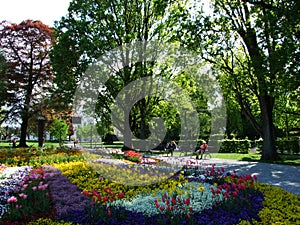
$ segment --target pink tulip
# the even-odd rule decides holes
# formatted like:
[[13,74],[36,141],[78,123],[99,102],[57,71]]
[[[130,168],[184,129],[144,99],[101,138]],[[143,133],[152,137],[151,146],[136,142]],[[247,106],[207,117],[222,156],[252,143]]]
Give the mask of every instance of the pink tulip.
[[6,201],[9,203],[16,203],[17,202],[17,198],[13,196],[11,197]]

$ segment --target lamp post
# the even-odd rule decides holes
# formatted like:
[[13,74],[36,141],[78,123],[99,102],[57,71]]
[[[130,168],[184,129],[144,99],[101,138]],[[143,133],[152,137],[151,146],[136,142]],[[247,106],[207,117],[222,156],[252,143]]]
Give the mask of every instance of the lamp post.
[[39,147],[43,147],[44,141],[44,135],[45,121],[45,117],[41,115],[39,115],[37,119],[38,121],[38,145]]

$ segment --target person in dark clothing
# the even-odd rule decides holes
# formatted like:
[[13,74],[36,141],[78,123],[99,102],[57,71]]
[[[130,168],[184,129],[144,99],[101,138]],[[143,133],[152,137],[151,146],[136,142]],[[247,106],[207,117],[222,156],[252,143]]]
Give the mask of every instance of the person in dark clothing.
[[15,137],[12,142],[12,147],[15,148],[17,147],[16,142],[17,144],[17,139]]
[[175,141],[172,141],[168,143],[166,147],[166,151],[167,151],[169,155],[170,152],[172,157],[173,155],[173,153],[176,148],[177,150],[177,143],[176,145]]

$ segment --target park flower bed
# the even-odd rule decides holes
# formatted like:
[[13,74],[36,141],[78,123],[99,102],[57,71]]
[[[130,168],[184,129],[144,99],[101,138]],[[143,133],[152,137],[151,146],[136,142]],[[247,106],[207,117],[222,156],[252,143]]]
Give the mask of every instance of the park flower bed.
[[[1,183],[1,193],[7,193],[0,206],[12,204],[15,202],[7,202],[10,196],[15,196],[19,202],[24,200],[24,194],[18,192],[20,185],[19,181],[25,182],[19,177],[28,177],[32,170],[36,174],[43,174],[38,183],[46,187],[44,194],[39,195],[46,201],[50,199],[51,206],[48,214],[39,212],[32,217],[23,212],[23,218],[19,222],[32,220],[29,224],[155,224],[266,224],[274,223],[283,224],[299,224],[300,206],[299,196],[288,193],[282,189],[260,184],[255,181],[255,177],[249,176],[240,176],[220,168],[189,165],[185,166],[180,170],[170,172],[169,176],[162,180],[144,185],[133,186],[129,183],[120,183],[107,178],[98,167],[100,163],[93,161],[94,157],[86,157],[75,151],[68,154],[68,159],[72,158],[73,153],[78,160],[66,160],[59,157],[65,157],[60,152],[52,153],[52,161],[43,165],[42,169],[37,170],[33,167],[21,167],[28,169],[12,174],[8,182],[3,173],[13,168],[8,165],[2,165],[2,175],[0,181],[6,181]],[[141,167],[146,168],[150,175],[156,167],[167,167],[167,164],[158,163],[154,165],[134,164],[126,167],[122,164],[124,170],[121,175],[126,172],[128,177],[137,171]],[[120,173],[120,167],[112,166],[104,168],[112,174]],[[11,213],[7,206],[3,218]],[[26,156],[22,160],[17,162],[27,163]],[[42,164],[37,159],[35,163]]]
[[22,221],[24,222],[29,221],[33,218],[48,215],[52,211],[50,195],[48,189],[48,185],[45,180],[44,172],[42,168],[36,168],[25,167],[21,168],[16,168],[3,176],[4,179],[1,182],[1,187],[0,191],[2,195],[1,203],[2,211],[5,213],[1,213],[2,224],[12,224],[16,221]]
[[[149,187],[139,187],[135,190],[124,186],[121,187],[116,184],[112,185],[109,181],[101,177],[98,180],[98,191],[105,187],[110,186],[114,192],[124,191],[124,197],[118,200],[112,202],[110,208],[108,204],[97,204],[92,208],[88,208],[72,211],[63,218],[66,221],[71,221],[82,224],[87,224],[93,220],[92,224],[129,224],[163,224],[161,223],[180,224],[213,224],[213,222],[220,224],[268,224],[272,215],[272,221],[285,224],[287,223],[296,224],[299,219],[299,197],[288,193],[282,189],[255,183],[248,175],[241,179],[234,173],[229,176],[222,176],[225,174],[222,169],[212,167],[202,170],[199,168],[194,168],[189,171],[193,173],[197,170],[197,174],[192,178],[198,182],[203,179],[213,184],[215,192],[222,186],[228,191],[224,185],[226,180],[234,186],[240,182],[241,193],[238,190],[236,201],[221,201],[212,208],[201,211],[200,210],[190,214],[190,219],[185,213],[181,214],[170,215],[168,211],[157,213],[162,210],[156,204],[162,207],[163,203],[158,202],[159,197],[162,202],[162,196],[165,196],[165,205],[164,209],[167,209],[167,198],[171,202],[171,195],[165,193],[174,193],[182,185],[183,188],[189,186],[187,180],[182,177],[185,171],[178,175],[180,182],[170,179],[162,183],[154,185],[149,189]],[[145,209],[148,205],[144,205],[143,201],[151,203],[153,199],[152,207],[154,214],[146,217],[142,210],[137,211],[139,207]],[[64,173],[71,175],[73,182],[79,182],[72,176],[73,166],[64,166]],[[248,189],[247,201],[242,201],[240,197],[244,197],[245,192],[242,190],[248,185],[254,189]],[[89,165],[85,164],[86,169],[85,176],[88,176]],[[203,192],[204,186],[197,187],[193,188]],[[184,197],[180,199],[186,203],[188,199]],[[188,193],[188,191],[176,192],[178,194]],[[283,206],[281,207],[276,206],[276,201]],[[94,214],[102,216],[90,218]],[[220,178],[220,186],[217,185],[218,178]],[[191,175],[187,173],[186,176],[192,179]],[[88,182],[82,185],[90,186]],[[105,197],[105,191],[100,194]],[[134,210],[134,205],[139,206]],[[214,221],[218,217],[218,222]],[[283,208],[287,207],[288,211]],[[152,195],[146,193],[154,193]],[[148,200],[145,196],[149,196]],[[253,196],[250,199],[249,195]],[[153,192],[152,189],[157,190]]]
[[[180,224],[184,221],[189,224],[209,224],[208,221],[213,221],[220,224],[220,221],[229,221],[229,224],[235,224],[242,220],[251,218],[258,219],[257,214],[262,207],[263,198],[262,193],[254,189],[254,180],[251,176],[239,177],[235,174],[228,175],[216,178],[214,184],[194,182],[187,182],[181,173],[161,183],[154,184],[149,188],[148,186],[132,187],[128,187],[115,183],[111,183],[103,177],[98,179],[96,190],[88,190],[90,185],[88,181],[82,183],[82,179],[77,180],[73,175],[71,171],[75,172],[71,165],[55,165],[61,168],[63,174],[67,174],[73,181],[84,188],[83,194],[87,196],[91,196],[97,204],[87,208],[78,210],[74,210],[60,219],[83,224],[122,224],[125,220],[130,224],[161,224],[167,222],[174,224]],[[84,167],[90,172],[89,165],[81,164],[81,174]],[[92,174],[89,179],[97,181],[92,177],[98,174]],[[109,186],[108,190],[102,189]],[[213,167],[209,172],[214,170]],[[89,175],[85,173],[85,176]]]

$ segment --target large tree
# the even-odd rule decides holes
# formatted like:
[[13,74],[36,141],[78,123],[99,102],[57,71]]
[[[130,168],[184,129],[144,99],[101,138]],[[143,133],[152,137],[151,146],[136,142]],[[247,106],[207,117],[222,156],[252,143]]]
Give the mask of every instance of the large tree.
[[44,90],[49,87],[49,80],[52,79],[52,72],[50,62],[49,54],[53,41],[53,30],[46,25],[39,21],[26,20],[19,24],[4,22],[1,24],[0,31],[0,47],[2,50],[7,63],[7,69],[5,74],[6,80],[9,86],[7,93],[11,95],[13,105],[8,105],[8,109],[11,117],[18,118],[21,120],[21,126],[20,147],[26,147],[26,134],[28,125],[28,121],[34,109],[36,104],[40,102],[42,97],[46,91]]
[[239,104],[241,112],[252,124],[256,130],[264,140],[261,160],[272,160],[277,158],[277,153],[275,145],[274,122],[274,107],[278,96],[292,91],[298,88],[299,80],[299,1],[290,0],[286,1],[280,0],[272,0],[260,1],[246,0],[242,1],[238,0],[213,0],[212,5],[213,13],[209,15],[204,13],[200,13],[195,17],[190,20],[190,26],[185,26],[180,32],[186,31],[187,35],[186,43],[192,48],[201,53],[203,57],[223,72],[220,78],[224,85],[224,89],[231,90],[231,94]]
[[8,98],[7,93],[8,89],[8,85],[6,77],[6,69],[7,69],[6,65],[6,61],[4,56],[0,53],[0,91],[0,125],[6,120],[7,116],[7,111],[5,108],[8,102]]
[[[57,84],[59,93],[63,93],[66,100],[71,101],[77,84],[86,68],[89,63],[106,53],[120,46],[137,41],[143,41],[147,49],[147,41],[155,40],[163,42],[169,38],[168,34],[171,27],[180,22],[180,15],[185,9],[184,7],[185,1],[149,1],[143,0],[131,1],[127,0],[123,1],[117,0],[108,1],[100,0],[96,1],[88,0],[80,0],[76,1],[72,1],[69,8],[69,14],[60,21],[56,26],[58,31],[57,43],[54,48],[53,55],[53,65],[56,72],[56,76],[55,80]],[[111,111],[110,107],[120,90],[131,82],[139,78],[144,77],[154,76],[153,69],[156,63],[142,61],[138,63],[132,62],[131,56],[132,52],[128,51],[124,48],[121,61],[122,69],[118,71],[106,82],[106,89],[100,93],[97,106],[97,113],[101,120],[109,121]],[[130,118],[124,122],[124,126],[117,127],[122,131],[130,129],[126,124],[130,124],[131,128],[136,131],[142,139],[146,137],[147,131],[146,125],[147,117],[151,117],[153,109],[153,105],[157,104],[161,99],[153,98],[144,98],[137,102],[135,106],[136,112],[130,114]],[[126,146],[131,148],[131,136],[125,137]],[[108,63],[115,60],[115,55],[110,55],[111,59]]]

